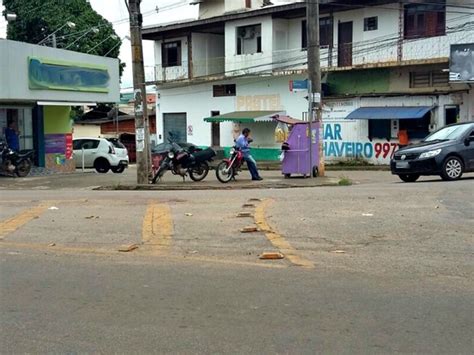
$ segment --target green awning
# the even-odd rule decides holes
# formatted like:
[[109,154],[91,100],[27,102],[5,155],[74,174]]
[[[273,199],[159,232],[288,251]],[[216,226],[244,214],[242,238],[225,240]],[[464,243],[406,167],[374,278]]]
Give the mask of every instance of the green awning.
[[234,122],[246,123],[259,122],[266,122],[273,121],[273,115],[281,115],[285,112],[277,111],[236,111],[220,115],[204,118],[204,121],[209,122],[223,122],[227,121]]

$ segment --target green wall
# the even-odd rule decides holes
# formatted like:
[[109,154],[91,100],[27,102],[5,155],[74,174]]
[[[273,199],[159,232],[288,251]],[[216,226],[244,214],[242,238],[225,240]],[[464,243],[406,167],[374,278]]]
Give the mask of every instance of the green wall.
[[70,112],[71,108],[68,106],[44,106],[44,134],[64,134],[72,132],[72,126],[70,116]]
[[327,83],[329,87],[329,96],[334,95],[357,94],[379,93],[388,92],[390,87],[390,69],[372,69],[370,70],[354,70],[342,72],[334,72],[328,73]]
[[[257,161],[278,161],[280,156],[281,152],[280,148],[252,148],[251,150],[251,154],[253,158]],[[230,153],[230,149],[233,147],[224,147],[224,151],[225,157],[229,157]]]

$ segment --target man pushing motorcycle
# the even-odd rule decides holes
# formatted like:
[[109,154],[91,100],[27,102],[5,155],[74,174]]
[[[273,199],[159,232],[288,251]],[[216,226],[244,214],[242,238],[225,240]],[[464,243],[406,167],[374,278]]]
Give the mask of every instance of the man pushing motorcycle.
[[249,128],[244,128],[241,135],[236,139],[235,144],[236,142],[236,147],[240,149],[243,155],[243,157],[247,164],[250,173],[253,181],[254,180],[258,181],[263,179],[259,174],[257,166],[255,159],[251,156],[250,151],[249,143],[253,141],[250,137],[251,132]]

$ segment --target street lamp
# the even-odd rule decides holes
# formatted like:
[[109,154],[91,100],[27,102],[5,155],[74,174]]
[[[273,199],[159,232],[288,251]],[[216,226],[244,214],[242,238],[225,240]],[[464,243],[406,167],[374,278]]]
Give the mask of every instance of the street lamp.
[[6,13],[5,16],[5,18],[7,22],[11,22],[16,21],[17,17],[17,15],[13,13]]
[[76,25],[74,22],[68,21],[50,35],[49,35],[39,42],[38,41],[38,45],[42,45],[46,43],[51,36],[52,41],[52,45],[55,49],[57,46],[56,33],[57,33],[61,30],[67,26],[68,27],[71,29],[73,29],[77,26]]
[[96,34],[100,32],[100,30],[96,27],[94,27],[92,28],[74,41],[66,47],[63,49],[69,49],[71,47],[84,37],[90,33],[93,32]]

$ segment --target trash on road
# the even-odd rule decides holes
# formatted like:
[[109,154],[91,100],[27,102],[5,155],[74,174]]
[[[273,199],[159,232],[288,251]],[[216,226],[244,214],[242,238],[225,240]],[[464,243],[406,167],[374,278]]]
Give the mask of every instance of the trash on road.
[[362,216],[369,217],[373,216],[373,214],[371,213],[363,213]]
[[50,247],[56,246],[57,245],[53,242],[47,245]]
[[334,250],[330,252],[335,253],[342,254],[347,252],[344,250]]
[[194,215],[191,213],[184,213],[186,214],[184,215],[189,217]]
[[100,217],[98,216],[86,216],[85,219],[97,219]]
[[247,233],[258,232],[258,228],[254,226],[248,226],[243,228],[239,231],[242,233]]
[[55,206],[52,206],[47,209],[49,210],[59,210],[59,208]]
[[136,244],[131,244],[129,245],[122,246],[117,250],[120,252],[130,252],[136,249],[138,249],[138,245]]
[[264,252],[258,257],[263,260],[268,260],[283,259],[284,257],[284,255],[282,253],[278,252]]
[[252,213],[248,212],[239,212],[237,215],[237,217],[253,217]]

